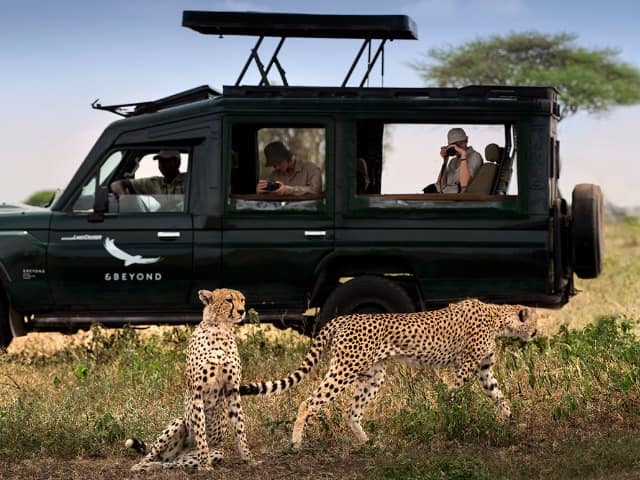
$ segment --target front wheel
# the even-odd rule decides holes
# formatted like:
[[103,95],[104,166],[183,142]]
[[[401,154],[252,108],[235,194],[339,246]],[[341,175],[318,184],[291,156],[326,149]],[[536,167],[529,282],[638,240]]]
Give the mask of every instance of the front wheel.
[[378,276],[360,276],[339,286],[327,297],[314,324],[314,333],[317,332],[333,318],[340,315],[360,313],[407,313],[415,311],[415,304],[405,289],[397,283],[384,277]]

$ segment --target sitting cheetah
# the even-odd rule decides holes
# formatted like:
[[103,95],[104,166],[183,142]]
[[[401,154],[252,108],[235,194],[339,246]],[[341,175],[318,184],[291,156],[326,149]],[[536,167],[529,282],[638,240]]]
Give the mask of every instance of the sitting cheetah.
[[331,354],[328,372],[314,394],[300,404],[292,435],[293,448],[300,448],[304,425],[326,404],[349,385],[358,380],[349,414],[348,423],[360,443],[369,439],[361,426],[363,410],[375,396],[383,383],[385,372],[384,359],[395,358],[411,366],[440,366],[453,365],[457,366],[455,388],[460,387],[476,372],[486,392],[496,405],[500,416],[510,418],[510,408],[493,375],[495,338],[505,336],[530,341],[536,334],[536,317],[531,309],[521,306],[487,304],[475,299],[468,299],[439,310],[414,313],[368,314],[355,314],[337,317],[324,327],[313,341],[311,349],[301,366],[291,375],[278,381],[246,384],[240,387],[240,395],[252,395],[280,393],[297,384],[316,366],[325,347],[329,346]]
[[146,454],[142,461],[132,467],[131,471],[145,471],[183,467],[207,470],[222,459],[220,447],[227,414],[236,436],[237,444],[242,460],[251,461],[244,430],[243,417],[239,392],[241,369],[239,357],[232,329],[233,324],[241,322],[245,314],[245,298],[240,292],[228,289],[218,289],[213,291],[199,290],[199,297],[204,305],[203,320],[195,329],[189,341],[186,354],[186,390],[184,402],[185,410],[184,417],[173,420],[147,452],[144,443],[134,438],[128,439],[125,445]]

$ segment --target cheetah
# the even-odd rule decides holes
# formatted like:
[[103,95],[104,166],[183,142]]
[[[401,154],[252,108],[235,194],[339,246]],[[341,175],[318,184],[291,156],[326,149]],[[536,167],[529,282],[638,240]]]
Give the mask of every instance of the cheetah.
[[534,310],[518,305],[500,305],[488,304],[476,299],[467,299],[438,310],[413,313],[357,314],[336,317],[323,328],[314,339],[310,350],[300,367],[289,376],[280,380],[247,384],[240,387],[241,396],[280,393],[299,383],[318,363],[324,348],[330,348],[329,370],[314,394],[300,404],[292,434],[293,448],[300,448],[304,426],[324,405],[329,403],[348,386],[357,381],[347,421],[360,444],[369,440],[361,425],[363,410],[374,399],[385,378],[384,359],[395,358],[410,366],[442,366],[453,365],[457,367],[454,388],[462,386],[475,372],[485,391],[494,403],[501,418],[508,419],[511,414],[508,403],[499,387],[491,369],[495,363],[496,337],[512,337],[528,341],[535,337],[537,320]]
[[124,445],[145,454],[144,458],[130,469],[135,472],[160,469],[185,468],[208,470],[222,459],[221,443],[226,416],[235,433],[237,446],[243,461],[252,462],[245,434],[239,391],[241,366],[232,328],[233,324],[241,322],[245,315],[245,298],[241,292],[229,289],[218,289],[213,291],[199,290],[199,297],[204,305],[203,319],[190,336],[186,353],[186,389],[184,401],[185,417],[174,419],[148,450],[143,442],[131,437]]

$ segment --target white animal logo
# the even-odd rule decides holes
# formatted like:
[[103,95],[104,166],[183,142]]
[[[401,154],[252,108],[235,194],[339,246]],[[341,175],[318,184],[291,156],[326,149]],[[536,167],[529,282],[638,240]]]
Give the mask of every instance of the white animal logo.
[[108,237],[105,237],[104,246],[107,252],[114,257],[120,260],[124,261],[124,265],[125,267],[136,264],[151,264],[159,262],[162,258],[162,257],[145,258],[140,255],[132,255],[128,253],[116,246],[114,240]]

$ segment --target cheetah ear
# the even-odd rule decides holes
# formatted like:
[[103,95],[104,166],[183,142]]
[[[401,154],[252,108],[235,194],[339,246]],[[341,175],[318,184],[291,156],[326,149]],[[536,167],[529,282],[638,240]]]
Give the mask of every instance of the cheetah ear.
[[198,295],[201,302],[205,305],[211,303],[212,299],[212,292],[207,290],[198,290]]
[[521,322],[525,322],[529,315],[529,309],[525,308],[519,310],[518,315]]

